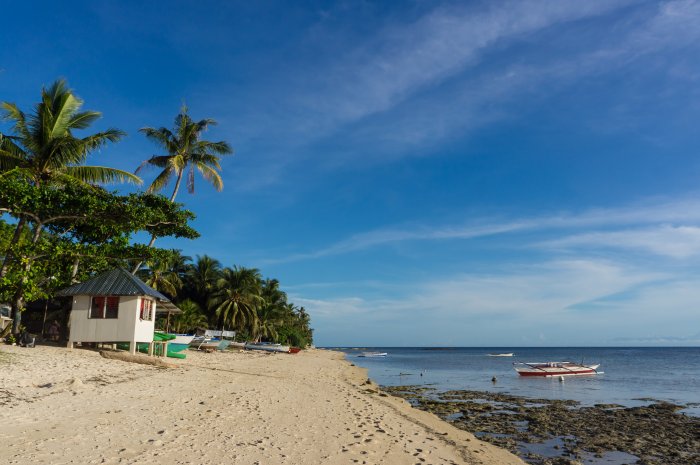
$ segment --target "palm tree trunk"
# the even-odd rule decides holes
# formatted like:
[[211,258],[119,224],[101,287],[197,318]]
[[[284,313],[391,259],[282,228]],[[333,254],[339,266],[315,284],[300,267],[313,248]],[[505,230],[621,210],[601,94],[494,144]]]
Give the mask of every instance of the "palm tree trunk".
[[[21,321],[21,314],[24,309],[24,290],[22,284],[20,282],[13,297],[12,306],[13,325],[12,334],[18,334]],[[39,239],[44,225],[40,223],[36,225],[36,227],[32,239],[32,243],[35,244]],[[27,260],[23,267],[23,274],[28,274],[32,265],[32,260]]]
[[12,316],[13,320],[12,325],[12,333],[16,335],[19,333],[19,329],[21,324],[21,315],[24,309],[24,301],[23,290],[20,286],[15,293],[13,297],[12,304]]
[[[145,262],[142,260],[137,263],[137,264],[132,271],[131,275],[135,275],[139,270],[143,264]],[[152,235],[148,245],[149,248],[152,247],[155,241],[157,236],[153,235]]]
[[71,281],[70,279],[71,284],[73,284],[77,282],[77,276],[79,268],[80,260],[80,258],[76,257],[74,261],[71,273]]
[[[181,170],[178,174],[174,190],[170,198],[170,202],[174,202],[174,200],[178,192],[181,183],[183,172],[185,170]],[[139,270],[143,264],[143,259],[137,263],[137,264],[132,271],[131,275],[135,275]],[[148,245],[149,248],[153,246],[157,236],[152,235],[150,241]]]
[[0,271],[0,278],[5,276],[9,270],[9,266],[13,258],[11,250],[12,246],[18,242],[24,229],[26,222],[25,218],[20,218],[18,222],[12,239],[5,254],[3,263],[2,268]]
[[173,192],[170,198],[170,201],[173,202],[178,192],[181,182],[184,170],[184,169],[179,172]]

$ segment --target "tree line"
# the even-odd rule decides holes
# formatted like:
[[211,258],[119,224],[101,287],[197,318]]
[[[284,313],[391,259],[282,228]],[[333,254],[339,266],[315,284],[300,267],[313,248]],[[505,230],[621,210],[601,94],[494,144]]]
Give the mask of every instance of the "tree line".
[[[82,110],[83,103],[61,79],[41,91],[41,99],[30,112],[24,112],[14,103],[0,102],[0,116],[11,128],[7,133],[0,131],[0,214],[13,218],[13,224],[0,219],[0,301],[11,304],[13,323],[5,332],[19,333],[22,314],[28,302],[52,301],[55,291],[118,266],[125,267],[168,296],[184,311],[171,322],[174,329],[183,331],[205,326],[226,327],[256,340],[263,338],[302,345],[311,344],[310,322],[305,310],[289,303],[277,280],[263,278],[258,270],[241,267],[222,267],[217,260],[204,256],[193,263],[179,251],[159,248],[154,245],[157,237],[197,238],[200,234],[189,225],[196,215],[175,201],[183,180],[189,193],[194,193],[196,171],[219,191],[223,188],[220,157],[233,153],[226,141],[211,142],[203,139],[201,134],[216,121],[209,119],[193,121],[184,105],[176,118],[173,129],[144,127],[140,131],[164,151],[147,159],[132,173],[105,166],[86,165],[87,158],[98,150],[123,138],[125,132],[112,128],[85,136],[76,133],[86,130],[102,115],[98,112]],[[160,170],[146,191],[125,195],[105,188],[112,183],[142,184],[139,172],[150,167]],[[133,241],[136,233],[145,233],[151,238],[147,245]],[[174,188],[169,198],[159,194],[174,179]]]

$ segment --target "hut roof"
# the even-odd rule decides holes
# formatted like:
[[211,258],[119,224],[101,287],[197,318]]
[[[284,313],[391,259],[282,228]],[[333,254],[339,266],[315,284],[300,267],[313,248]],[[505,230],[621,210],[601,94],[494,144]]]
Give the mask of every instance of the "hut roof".
[[164,302],[169,302],[169,299],[159,292],[147,285],[137,277],[122,268],[116,268],[87,281],[73,285],[58,292],[56,295],[61,296],[90,295],[90,296],[101,295],[130,296],[149,296]]

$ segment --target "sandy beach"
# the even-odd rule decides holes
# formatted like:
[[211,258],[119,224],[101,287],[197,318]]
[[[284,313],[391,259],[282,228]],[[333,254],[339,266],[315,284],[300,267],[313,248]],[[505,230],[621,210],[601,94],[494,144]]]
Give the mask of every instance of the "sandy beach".
[[523,464],[520,459],[438,419],[435,415],[411,408],[406,401],[380,392],[375,384],[367,384],[366,372],[344,360],[341,353],[319,350],[306,351],[296,355],[274,355],[246,352],[214,353],[188,353],[187,360],[176,360],[177,368],[165,369],[102,358],[96,351],[43,346],[30,349],[2,345],[0,349],[0,428],[4,444],[0,451],[0,463],[17,464],[120,464],[219,464],[223,463],[252,464]]

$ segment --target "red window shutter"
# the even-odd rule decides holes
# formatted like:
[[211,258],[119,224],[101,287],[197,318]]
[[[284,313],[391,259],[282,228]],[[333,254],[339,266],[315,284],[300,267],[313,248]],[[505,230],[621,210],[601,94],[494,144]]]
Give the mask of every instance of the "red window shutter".
[[120,299],[119,296],[107,296],[106,307],[105,318],[118,318],[119,303]]
[[105,298],[102,296],[94,296],[92,299],[92,303],[90,311],[90,318],[104,318],[104,310]]

